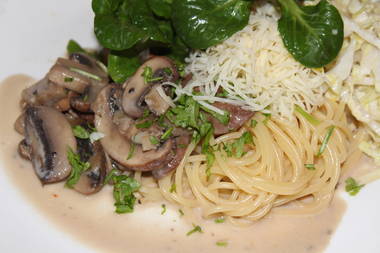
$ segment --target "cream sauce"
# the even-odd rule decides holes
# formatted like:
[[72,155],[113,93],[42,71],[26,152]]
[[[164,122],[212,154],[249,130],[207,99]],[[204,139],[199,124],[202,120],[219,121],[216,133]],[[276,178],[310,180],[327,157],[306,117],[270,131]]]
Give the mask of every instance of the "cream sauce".
[[[56,226],[87,245],[100,252],[157,252],[233,252],[288,253],[320,252],[324,250],[343,215],[345,208],[345,203],[339,198],[335,197],[330,207],[317,215],[309,216],[298,216],[270,215],[250,227],[235,227],[229,224],[216,224],[212,221],[199,221],[198,225],[202,227],[204,233],[195,233],[190,236],[186,236],[187,232],[192,229],[192,223],[179,216],[178,207],[166,203],[167,212],[161,216],[161,203],[152,203],[137,205],[133,214],[117,215],[114,211],[111,187],[105,187],[101,192],[91,196],[84,196],[66,188],[61,183],[42,187],[33,170],[30,162],[21,159],[17,152],[17,146],[22,137],[14,129],[13,125],[20,112],[19,104],[21,91],[27,86],[33,83],[32,79],[23,75],[19,75],[10,77],[0,84],[0,100],[2,104],[0,108],[0,150],[1,160],[11,181],[36,208]],[[229,243],[225,248],[215,245],[218,240]]]

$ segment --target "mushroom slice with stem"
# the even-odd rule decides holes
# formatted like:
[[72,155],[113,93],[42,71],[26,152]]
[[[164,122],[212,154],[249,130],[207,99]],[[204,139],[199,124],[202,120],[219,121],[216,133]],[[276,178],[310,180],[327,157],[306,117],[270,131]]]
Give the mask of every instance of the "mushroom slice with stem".
[[150,171],[161,167],[164,162],[166,157],[170,152],[173,145],[173,140],[169,139],[155,149],[144,152],[141,145],[133,143],[132,141],[121,134],[117,125],[112,121],[113,114],[118,107],[119,94],[120,88],[114,85],[109,85],[100,92],[94,104],[95,118],[95,126],[97,130],[105,135],[100,141],[106,153],[113,159],[127,168],[138,171]]
[[109,79],[108,78],[107,69],[104,65],[104,64],[99,61],[93,57],[89,55],[84,53],[77,52],[75,53],[70,54],[69,58],[70,60],[86,66],[90,68],[94,74],[105,80]]
[[27,160],[31,160],[31,149],[29,145],[28,146],[25,139],[24,139],[19,143],[18,148],[18,152],[22,158],[26,159]]
[[90,168],[82,173],[77,183],[73,186],[74,190],[80,193],[87,195],[95,193],[101,190],[104,184],[104,180],[106,175],[106,160],[104,152],[102,147],[99,142],[95,142],[92,146],[92,153],[87,161],[90,163]]
[[28,107],[25,112],[25,139],[26,145],[30,147],[31,160],[35,171],[38,177],[43,184],[52,183],[64,180],[71,173],[71,167],[67,157],[67,152],[70,147],[75,153],[76,149],[76,141],[70,125],[62,113],[52,108],[41,106],[34,107]]
[[134,118],[138,118],[142,116],[145,108],[146,108],[145,101],[145,96],[150,90],[154,84],[161,83],[168,81],[173,81],[177,80],[179,76],[174,64],[169,58],[161,56],[156,56],[149,59],[142,65],[139,68],[133,76],[129,79],[128,79],[124,85],[125,88],[123,96],[122,105],[125,113]]

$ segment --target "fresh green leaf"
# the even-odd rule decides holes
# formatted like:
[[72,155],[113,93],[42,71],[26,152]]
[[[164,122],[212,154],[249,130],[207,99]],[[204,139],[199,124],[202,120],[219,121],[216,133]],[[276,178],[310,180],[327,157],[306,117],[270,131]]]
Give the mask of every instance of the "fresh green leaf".
[[140,129],[144,128],[148,128],[152,126],[154,122],[151,120],[146,120],[140,123],[136,124],[136,128]]
[[126,159],[127,160],[131,159],[133,156],[135,149],[135,145],[132,141],[128,155]]
[[75,67],[70,67],[69,70],[75,72],[91,79],[98,80],[96,81],[101,81],[102,79],[98,76],[94,74],[83,70]]
[[161,214],[162,215],[166,213],[166,205],[164,204],[161,205],[162,209]]
[[228,124],[230,119],[230,115],[228,111],[224,111],[224,113],[222,114],[216,112],[205,107],[201,105],[202,110],[203,110],[209,113],[220,122],[224,125],[226,125]]
[[256,127],[257,123],[258,124],[257,120],[253,120],[255,119],[251,120],[251,126],[252,128]]
[[95,35],[104,47],[114,50],[123,50],[131,48],[136,45],[146,43],[150,41],[168,45],[172,42],[173,32],[169,21],[161,20],[156,18],[148,5],[147,0],[92,0],[92,7],[95,14],[94,27]]
[[85,162],[81,161],[79,154],[76,154],[70,147],[67,152],[67,157],[71,167],[71,172],[69,177],[67,180],[65,185],[70,188],[73,188],[74,186],[79,180],[82,174],[91,166],[89,162]]
[[240,138],[234,142],[233,146],[235,150],[235,155],[237,158],[241,158],[244,154],[244,145],[247,144],[253,144],[253,138],[250,132],[244,132]]
[[239,0],[173,0],[172,10],[172,20],[175,30],[180,38],[189,46],[196,49],[205,49],[213,45],[220,43],[247,25],[251,9],[251,1]]
[[64,80],[64,82],[73,82],[74,80],[74,78],[72,77],[65,77]]
[[326,0],[322,0],[316,6],[303,6],[299,4],[294,0],[278,0],[281,6],[281,11],[282,15],[278,22],[278,28],[284,44],[287,49],[297,61],[310,68],[317,68],[325,66],[336,58],[343,44],[343,22],[338,10]]
[[176,192],[176,185],[177,184],[173,183],[170,188],[169,191],[171,193]]
[[300,106],[296,105],[295,106],[295,111],[302,115],[307,121],[314,125],[316,125],[320,124],[320,121],[310,114],[303,110]]
[[221,218],[217,218],[213,221],[216,223],[224,223],[225,222],[225,218],[223,217],[219,217]]
[[161,140],[165,140],[169,138],[171,136],[174,129],[174,127],[170,127],[169,129],[165,131],[163,135],[161,136]]
[[348,192],[351,196],[355,196],[361,189],[361,188],[365,186],[364,184],[359,185],[357,181],[354,178],[350,177],[348,178],[347,178],[345,182],[346,184],[345,188],[346,192]]
[[86,51],[74,40],[69,40],[69,41],[66,48],[68,53],[68,54],[77,53],[86,53]]
[[151,144],[156,145],[158,145],[160,143],[159,139],[155,136],[150,136],[150,140]]
[[89,139],[90,137],[90,133],[83,127],[79,125],[75,125],[77,126],[73,126],[72,128],[74,136],[81,139]]
[[140,64],[139,60],[137,56],[131,57],[113,54],[111,53],[108,57],[108,72],[111,77],[113,81],[120,84],[123,83],[136,72],[140,65]]
[[330,126],[329,128],[328,126],[327,132],[323,140],[319,150],[316,156],[318,156],[322,155],[322,154],[326,148],[329,140],[332,134],[335,127],[336,126]]
[[200,226],[198,225],[194,225],[193,223],[193,226],[194,228],[188,232],[187,233],[186,235],[188,236],[196,232],[202,233],[203,232]]
[[133,212],[136,198],[133,193],[137,191],[140,187],[140,183],[134,179],[125,175],[117,175],[116,173],[112,173],[111,179],[114,185],[113,192],[113,196],[115,201],[115,205],[116,209],[115,212],[120,214]]
[[160,17],[162,17],[166,19],[170,19],[172,11],[172,4],[173,0],[148,0],[148,4],[150,8],[154,13],[156,15]]

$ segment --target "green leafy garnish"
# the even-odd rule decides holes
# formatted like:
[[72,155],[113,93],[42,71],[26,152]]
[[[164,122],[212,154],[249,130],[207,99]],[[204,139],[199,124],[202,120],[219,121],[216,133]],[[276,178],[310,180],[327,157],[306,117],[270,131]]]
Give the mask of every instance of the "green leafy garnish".
[[67,157],[71,167],[71,172],[69,177],[67,180],[65,185],[70,188],[73,188],[74,186],[79,180],[82,174],[91,166],[89,162],[85,162],[81,161],[80,155],[75,153],[69,146],[67,153]]
[[65,77],[64,80],[64,82],[73,82],[74,78],[72,77]]
[[150,136],[150,140],[151,144],[156,145],[158,145],[160,143],[159,139],[155,136]]
[[177,184],[173,183],[170,188],[169,191],[171,193],[176,192],[176,185]]
[[300,106],[296,105],[295,106],[295,111],[302,115],[307,121],[314,125],[316,125],[320,124],[320,121],[310,114],[303,110]]
[[172,132],[174,129],[174,127],[170,127],[169,129],[165,131],[163,135],[161,136],[161,140],[165,140],[169,138],[172,134]]
[[68,54],[77,53],[86,53],[86,52],[77,42],[73,40],[69,40],[69,41],[66,48],[68,53]]
[[315,170],[316,169],[314,164],[304,164],[305,167],[309,170]]
[[81,139],[88,139],[90,138],[90,134],[88,130],[87,130],[83,127],[79,125],[75,125],[77,126],[73,126],[72,128],[74,136]]
[[135,144],[132,142],[130,146],[130,149],[128,155],[126,159],[127,160],[131,159],[134,153],[135,149]]
[[213,221],[216,223],[224,223],[225,222],[225,218],[223,217],[219,217],[221,218],[217,218]]
[[153,75],[153,71],[151,67],[147,66],[144,69],[143,73],[142,74],[143,79],[144,77],[144,81],[146,84],[162,80],[164,78],[162,77],[158,77],[154,78]]
[[111,52],[108,57],[108,73],[111,77],[113,81],[120,84],[123,83],[136,72],[139,66],[141,65],[139,60],[137,56],[133,56],[118,54],[114,51],[111,51]]
[[136,128],[140,129],[144,128],[148,128],[152,126],[154,122],[151,120],[146,120],[140,123],[136,124]]
[[271,119],[271,114],[269,113],[262,113],[265,117],[264,121],[263,119],[263,124],[265,124],[266,126],[267,122]]
[[225,247],[228,246],[228,242],[224,241],[220,241],[216,242],[216,245],[221,247]]
[[162,215],[166,213],[166,205],[164,204],[161,205],[162,209],[161,214]]
[[297,61],[310,68],[317,68],[325,66],[336,58],[343,44],[343,22],[338,10],[326,0],[322,0],[316,6],[304,6],[293,0],[278,0],[281,7],[281,17],[278,22],[278,28],[284,44],[287,49]]
[[115,202],[114,204],[116,208],[115,212],[120,214],[125,213],[129,213],[133,212],[136,199],[133,193],[137,191],[140,187],[140,183],[134,179],[125,175],[119,175],[118,176],[116,172],[112,172],[108,180],[112,180],[113,184],[113,195]]
[[258,124],[257,120],[253,120],[255,119],[251,120],[251,124],[249,125],[253,128],[256,127],[257,123]]
[[186,235],[188,236],[196,232],[202,233],[203,232],[200,226],[198,225],[194,225],[193,223],[193,226],[194,228],[188,232],[187,233]]
[[364,184],[359,185],[357,181],[354,178],[350,177],[348,178],[347,178],[345,182],[346,184],[345,188],[346,192],[348,192],[351,196],[355,196],[361,189],[361,188],[365,186]]
[[329,128],[328,126],[327,132],[323,140],[319,150],[316,156],[318,156],[322,155],[322,154],[326,148],[329,140],[332,134],[335,127],[336,126],[330,126]]
[[184,215],[184,211],[183,213],[182,209],[177,210],[179,211],[181,217],[182,216]]
[[224,112],[223,114],[218,113],[205,107],[201,105],[201,108],[205,111],[209,113],[215,118],[223,124],[226,125],[228,124],[230,119],[230,115],[229,112],[225,111]]
[[72,67],[70,67],[69,70],[77,73],[92,79],[99,81],[103,80],[98,76],[89,72],[83,70],[78,68]]

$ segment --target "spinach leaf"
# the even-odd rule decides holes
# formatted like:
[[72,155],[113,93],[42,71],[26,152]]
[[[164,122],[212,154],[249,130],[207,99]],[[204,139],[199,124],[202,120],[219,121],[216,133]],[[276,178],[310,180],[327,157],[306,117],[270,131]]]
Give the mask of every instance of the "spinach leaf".
[[117,83],[124,83],[127,79],[128,78],[133,75],[141,64],[137,56],[126,56],[114,54],[111,52],[108,57],[108,72],[112,79]]
[[151,9],[154,13],[156,15],[163,18],[170,19],[172,11],[172,4],[173,0],[148,0],[148,4]]
[[196,49],[204,49],[223,41],[247,25],[249,19],[251,2],[246,0],[174,0],[172,10],[176,10],[172,12],[172,20],[175,30],[180,38],[189,46]]
[[307,67],[316,68],[324,66],[334,60],[338,54],[343,44],[343,21],[337,9],[325,0],[323,0],[315,6],[302,6],[296,3],[295,0],[278,0],[281,6],[282,16],[278,22],[278,28],[285,46],[295,59]]
[[153,41],[165,44],[170,44],[172,40],[172,31],[170,22],[156,19],[154,15],[148,6],[147,0],[93,0],[92,5],[95,15],[94,28],[95,34],[99,41],[104,47],[115,50],[122,50],[130,48],[139,43],[145,43],[148,41]]
[[87,53],[80,45],[80,44],[73,40],[69,40],[69,41],[66,48],[69,55],[73,53],[79,53],[77,52],[83,53]]

